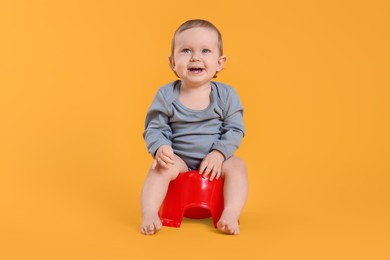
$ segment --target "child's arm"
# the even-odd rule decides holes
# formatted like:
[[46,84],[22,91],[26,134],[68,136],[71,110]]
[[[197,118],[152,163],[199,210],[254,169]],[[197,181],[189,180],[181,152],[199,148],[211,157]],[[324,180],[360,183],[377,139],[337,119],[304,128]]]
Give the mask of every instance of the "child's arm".
[[214,143],[211,150],[217,150],[221,152],[224,156],[225,160],[230,158],[238,148],[241,143],[243,137],[245,133],[245,128],[243,120],[243,107],[240,100],[239,96],[233,88],[230,88],[227,95],[223,115],[223,119],[220,138]]
[[[171,147],[171,143],[170,138],[172,131],[168,123],[170,114],[166,99],[159,89],[147,113],[145,123],[145,130],[143,134],[144,139],[146,143],[149,153],[154,157],[156,157],[158,149],[163,146]],[[169,154],[169,152],[165,151],[164,154]],[[161,153],[157,158],[160,158]],[[170,163],[167,160],[166,163]]]
[[211,174],[209,179],[218,178],[221,174],[221,170],[223,161],[229,159],[239,147],[245,132],[245,128],[243,120],[243,108],[239,96],[233,88],[229,88],[226,99],[224,110],[224,116],[222,125],[221,136],[213,145],[211,151],[203,160],[200,166],[200,171],[205,177]]

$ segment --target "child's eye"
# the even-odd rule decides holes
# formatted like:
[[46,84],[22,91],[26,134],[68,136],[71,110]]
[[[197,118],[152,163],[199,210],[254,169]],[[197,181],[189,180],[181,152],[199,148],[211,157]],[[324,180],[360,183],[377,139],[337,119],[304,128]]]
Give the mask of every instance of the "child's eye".
[[208,49],[204,49],[203,48],[202,53],[210,53],[212,51]]
[[185,53],[191,53],[191,50],[189,49],[183,49],[182,52]]

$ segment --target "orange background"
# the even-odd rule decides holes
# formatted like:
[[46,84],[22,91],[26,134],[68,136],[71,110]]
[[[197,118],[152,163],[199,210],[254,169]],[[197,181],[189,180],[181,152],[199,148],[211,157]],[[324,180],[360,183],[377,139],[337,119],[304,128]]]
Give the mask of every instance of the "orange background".
[[[118,1],[13,1],[0,2],[0,259],[313,259],[389,259],[390,223],[389,160],[390,156],[389,91],[390,6],[388,1],[259,1],[255,0],[193,1]],[[241,235],[236,237],[221,235],[214,230],[210,220],[185,220],[180,229],[165,228],[155,237],[140,236],[139,195],[147,169],[152,161],[146,150],[142,137],[145,113],[158,87],[175,79],[168,65],[171,35],[181,23],[192,18],[210,19],[222,31],[228,62],[218,79],[237,88],[245,108],[245,120],[248,131],[238,155],[245,159],[250,171],[250,191],[248,201],[241,217]]]

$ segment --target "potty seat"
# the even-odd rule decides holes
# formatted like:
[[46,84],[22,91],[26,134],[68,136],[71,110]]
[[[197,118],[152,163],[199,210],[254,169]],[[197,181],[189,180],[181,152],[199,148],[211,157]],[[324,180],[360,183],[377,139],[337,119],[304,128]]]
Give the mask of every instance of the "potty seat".
[[221,216],[224,207],[223,200],[223,179],[221,178],[211,181],[207,178],[205,178],[196,171],[188,171],[190,172],[180,173],[176,179],[170,182],[166,196],[159,210],[159,216],[163,226],[176,227],[180,227],[183,217],[199,219],[212,217],[215,229],[217,227],[217,223]]

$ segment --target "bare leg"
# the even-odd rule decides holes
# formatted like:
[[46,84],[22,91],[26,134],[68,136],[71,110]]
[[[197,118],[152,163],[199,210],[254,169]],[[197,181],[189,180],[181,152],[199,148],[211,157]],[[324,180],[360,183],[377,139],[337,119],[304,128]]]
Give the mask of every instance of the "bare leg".
[[154,234],[162,228],[162,224],[158,216],[158,212],[162,202],[164,200],[170,181],[175,180],[179,173],[183,172],[188,171],[188,168],[182,159],[175,155],[174,159],[175,163],[167,169],[160,166],[158,166],[154,169],[150,168],[145,181],[144,184],[141,195],[141,210],[142,216],[141,233],[146,235],[150,235]]
[[217,224],[218,229],[224,233],[238,235],[239,231],[238,219],[246,201],[248,191],[247,170],[245,164],[242,160],[237,157],[233,156],[224,162],[222,169],[222,176],[224,179],[224,186],[223,190],[224,196],[224,209],[220,219]]

